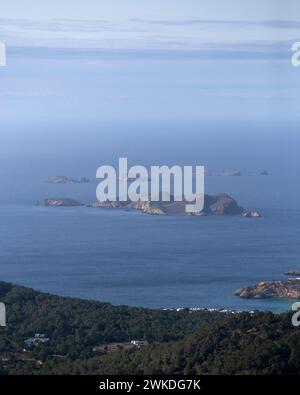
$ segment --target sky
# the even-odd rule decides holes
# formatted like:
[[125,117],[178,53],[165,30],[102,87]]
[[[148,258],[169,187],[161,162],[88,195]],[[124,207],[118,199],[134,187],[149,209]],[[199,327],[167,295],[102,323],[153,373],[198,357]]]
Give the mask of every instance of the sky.
[[202,120],[297,119],[299,115],[300,68],[291,67],[291,44],[300,40],[300,4],[299,0],[176,0],[53,0],[49,1],[31,0],[0,0],[0,41],[7,46],[7,68],[0,67],[0,117],[7,121],[18,119],[58,119],[70,117],[133,119],[185,119]]
[[51,1],[27,0],[12,0],[1,5],[0,11],[0,36],[8,45],[27,46],[48,46],[128,48],[189,48],[198,49],[202,45],[244,42],[269,42],[289,40],[295,37],[300,29],[300,16],[297,21],[300,9],[299,0],[254,0],[250,2],[246,0],[188,0],[85,0],[55,0]]
[[31,0],[15,0],[5,1],[1,0],[1,14],[2,18],[9,18],[48,19],[52,18],[83,19],[118,19],[141,18],[178,19],[196,18],[205,19],[219,19],[250,20],[255,21],[259,20],[274,19],[294,20],[299,10],[299,4],[298,0],[254,0],[250,1],[246,0],[228,0],[224,1],[218,0],[184,0],[111,0],[53,0],[49,1]]

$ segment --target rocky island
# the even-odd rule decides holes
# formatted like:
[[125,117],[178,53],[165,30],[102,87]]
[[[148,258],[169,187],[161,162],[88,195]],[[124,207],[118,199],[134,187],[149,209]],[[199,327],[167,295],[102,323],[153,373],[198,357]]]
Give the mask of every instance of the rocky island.
[[86,177],[81,177],[78,179],[73,178],[68,176],[57,176],[53,177],[49,177],[46,182],[48,183],[55,184],[82,184],[89,183],[90,181],[90,179]]
[[244,288],[240,288],[235,291],[235,295],[244,298],[248,299],[253,298],[257,299],[268,298],[283,298],[300,299],[300,279],[296,278],[285,280],[279,281],[262,281],[254,285],[248,286]]
[[243,215],[247,217],[257,217],[261,215],[256,212],[247,212],[241,207],[238,204],[232,197],[224,193],[213,195],[205,195],[204,204],[204,208],[201,213],[193,214],[186,213],[185,208],[187,202],[185,200],[181,201],[175,201],[173,196],[171,196],[170,201],[163,201],[161,200],[157,202],[147,201],[145,202],[141,201],[135,202],[127,201],[123,202],[117,201],[113,202],[109,201],[103,202],[97,201],[87,206],[89,207],[96,208],[121,209],[129,209],[138,210],[148,214],[157,215],[196,215],[200,216],[213,215]]
[[261,214],[257,211],[256,210],[252,211],[246,211],[242,213],[242,216],[248,218],[261,218]]
[[265,170],[261,172],[260,175],[263,176],[268,176],[269,174],[267,170]]
[[290,270],[284,273],[285,275],[296,276],[300,276],[300,270]]
[[[87,207],[94,208],[115,209],[136,210],[147,214],[154,215],[187,216],[185,215],[196,216],[225,215],[226,216],[238,215],[250,218],[256,218],[262,216],[256,211],[246,211],[230,196],[224,193],[213,195],[205,195],[204,202],[204,207],[202,211],[198,213],[188,213],[185,211],[187,202],[186,200],[176,202],[173,196],[170,197],[170,201],[163,201],[162,199],[158,201],[141,201],[133,202],[129,200],[125,201],[110,201],[108,200],[104,202],[96,201],[87,205]],[[65,207],[82,206],[82,204],[71,198],[49,198],[44,200],[42,204],[45,206],[58,207]],[[39,201],[36,205],[40,205]]]
[[44,200],[43,203],[44,206],[57,207],[67,207],[82,206],[82,204],[75,200],[70,198],[50,198]]
[[206,171],[205,174],[207,176],[219,176],[230,177],[234,177],[238,176],[238,177],[242,175],[240,171],[234,171],[216,172]]

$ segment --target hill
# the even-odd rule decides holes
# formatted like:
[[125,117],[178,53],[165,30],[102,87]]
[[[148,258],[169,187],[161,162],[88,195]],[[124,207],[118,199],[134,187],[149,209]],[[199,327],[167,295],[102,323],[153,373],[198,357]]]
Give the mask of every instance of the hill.
[[[291,325],[291,314],[275,314],[266,312],[231,314],[202,311],[196,312],[155,310],[122,306],[117,307],[106,303],[54,296],[29,289],[0,282],[0,301],[6,303],[8,327],[0,329],[0,341],[1,373],[6,374],[228,374],[300,374],[300,330]],[[24,351],[24,340],[37,332],[44,334],[50,340]],[[134,339],[145,340],[146,344],[139,347],[132,347],[122,350],[122,344],[127,345]]]

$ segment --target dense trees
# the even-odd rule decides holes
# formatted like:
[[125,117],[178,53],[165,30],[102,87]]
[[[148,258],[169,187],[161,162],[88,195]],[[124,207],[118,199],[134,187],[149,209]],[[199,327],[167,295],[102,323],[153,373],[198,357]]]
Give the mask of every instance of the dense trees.
[[92,348],[99,344],[113,342],[123,342],[135,339],[145,339],[149,342],[164,342],[183,338],[186,334],[190,333],[200,326],[217,319],[219,314],[211,314],[207,312],[191,313],[187,310],[178,312],[135,308],[124,306],[113,306],[107,303],[60,297],[39,292],[26,288],[0,282],[0,301],[5,303],[7,312],[7,328],[0,328],[0,353],[7,352],[18,352],[23,349],[25,339],[32,336],[36,333],[45,333],[51,340],[47,343],[31,351],[37,358],[48,359],[52,355],[59,355],[66,356],[71,359],[93,356]]
[[222,318],[218,322],[201,327],[192,334],[187,336],[183,339],[162,344],[155,344],[139,349],[141,350],[124,351],[92,358],[82,361],[73,361],[57,363],[50,362],[44,365],[42,372],[56,374],[66,373],[77,374],[180,374],[249,374],[300,374],[300,334],[299,329],[292,327],[289,314],[277,315],[269,313],[259,313],[252,316],[246,313],[237,316]]
[[[198,312],[190,313],[187,309],[179,312],[132,308],[124,306],[116,307],[109,304],[54,296],[0,282],[0,300],[6,304],[8,326],[0,329],[0,354],[16,353],[15,360],[2,365],[0,373],[8,374],[166,374],[300,374],[300,329],[292,327],[290,314],[280,314],[264,313],[229,315],[218,313]],[[134,338],[148,340],[150,344],[141,348],[107,354],[95,354],[91,349],[96,345],[103,343],[129,341]],[[36,332],[46,333],[50,338],[49,342],[34,349],[28,354],[35,359],[43,360],[43,364],[38,364],[34,361],[24,361],[18,355],[24,345],[24,338],[31,336]]]

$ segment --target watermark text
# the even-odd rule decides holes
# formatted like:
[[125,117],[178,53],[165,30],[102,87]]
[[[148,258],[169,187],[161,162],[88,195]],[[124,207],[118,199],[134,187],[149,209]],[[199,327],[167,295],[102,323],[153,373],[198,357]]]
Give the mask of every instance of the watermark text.
[[0,42],[0,66],[6,66],[6,47],[4,43]]
[[0,327],[5,327],[6,325],[6,308],[4,303],[0,303]]
[[99,202],[114,202],[118,201],[125,202],[129,201],[134,202],[149,202],[147,201],[156,202],[161,201],[168,202],[173,201],[177,202],[182,201],[186,202],[184,210],[188,213],[198,213],[202,211],[204,206],[204,166],[196,166],[194,171],[193,166],[151,166],[150,177],[147,169],[143,166],[137,165],[128,169],[128,163],[127,158],[119,158],[119,166],[118,171],[112,166],[102,166],[97,169],[96,177],[101,180],[96,191],[97,198]]
[[299,67],[300,65],[300,42],[296,42],[292,44],[291,50],[294,52],[291,58],[292,65],[296,67]]

